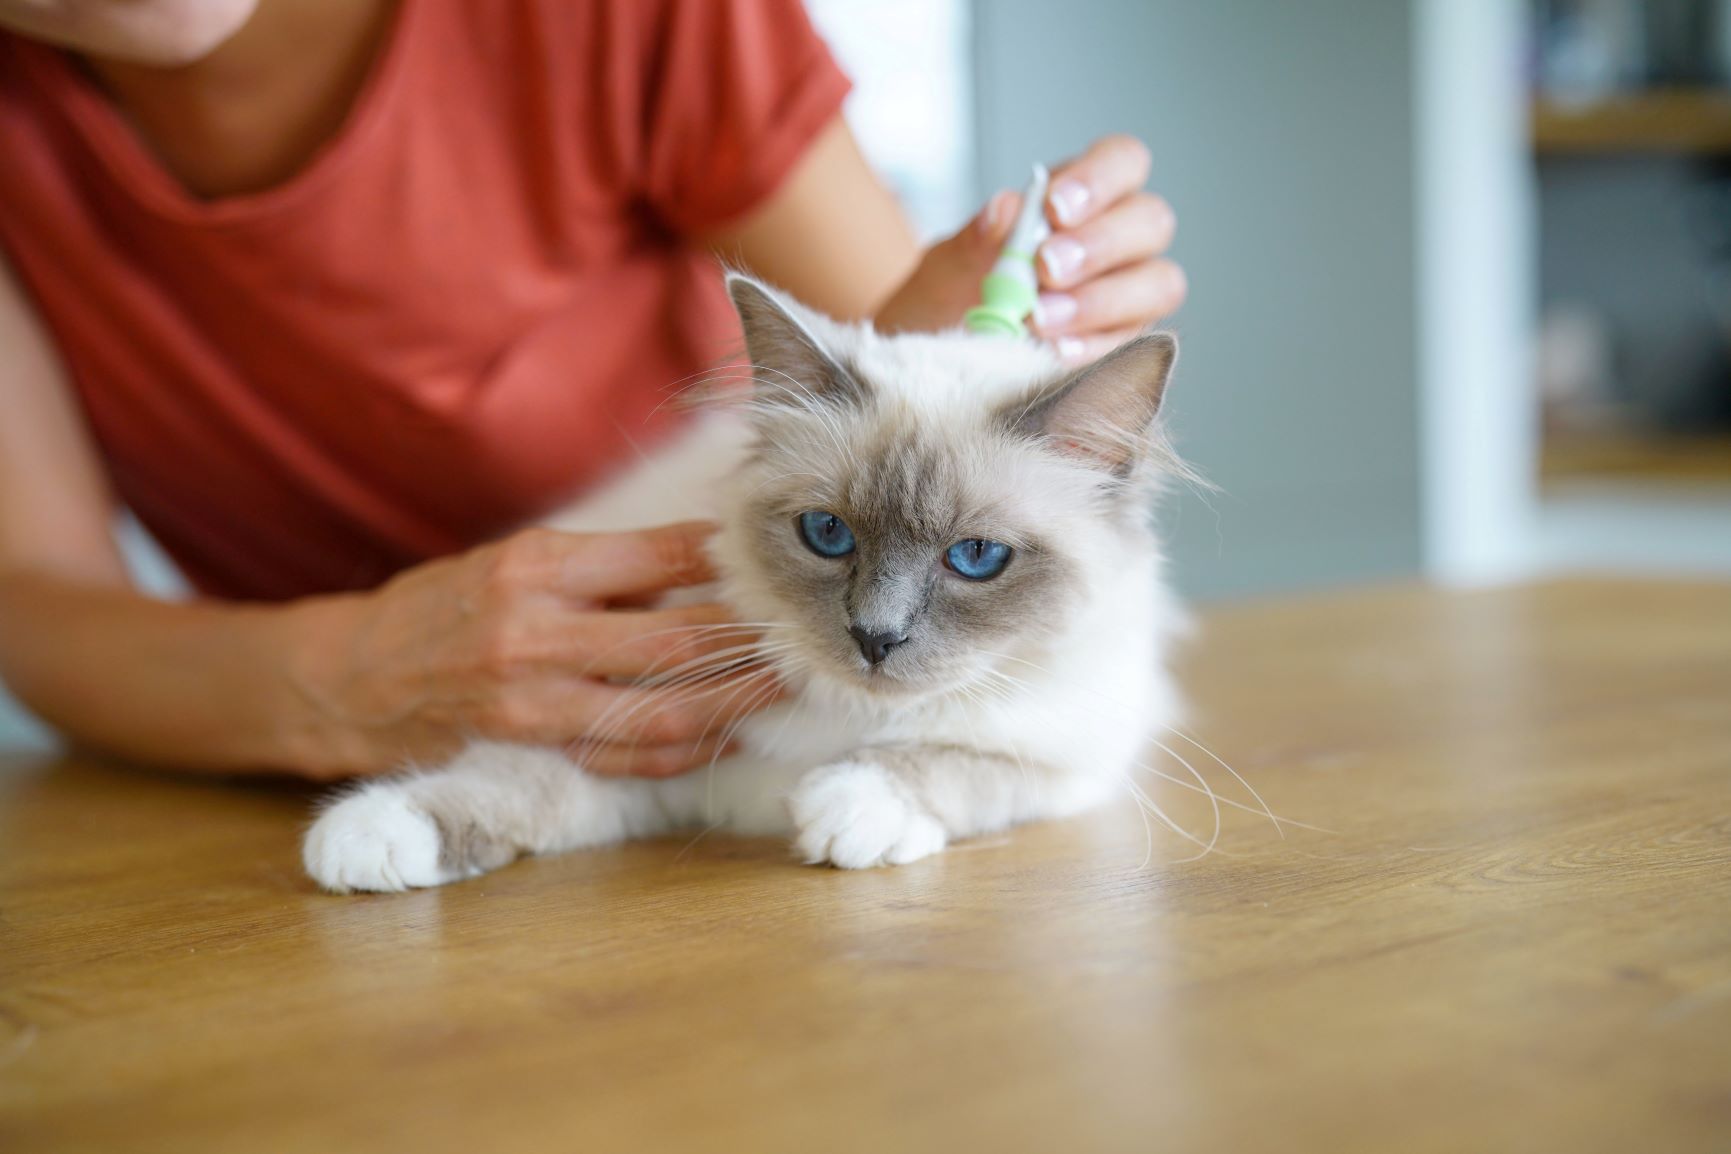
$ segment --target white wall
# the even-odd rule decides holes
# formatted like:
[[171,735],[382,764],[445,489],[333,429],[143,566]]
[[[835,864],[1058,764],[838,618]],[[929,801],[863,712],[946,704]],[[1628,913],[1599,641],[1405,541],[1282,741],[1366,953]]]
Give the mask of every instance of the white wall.
[[1420,365],[1426,564],[1430,575],[1448,584],[1480,584],[1518,577],[1532,570],[1536,557],[1537,407],[1530,359],[1535,307],[1535,185],[1526,124],[1527,97],[1522,60],[1526,6],[1521,0],[1416,0],[1414,55],[1417,67],[1418,127]]

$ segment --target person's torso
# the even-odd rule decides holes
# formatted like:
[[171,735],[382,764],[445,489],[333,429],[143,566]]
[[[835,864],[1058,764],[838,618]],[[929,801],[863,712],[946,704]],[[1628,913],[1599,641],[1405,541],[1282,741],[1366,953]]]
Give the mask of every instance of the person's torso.
[[405,0],[341,129],[292,179],[262,192],[203,202],[187,194],[144,148],[117,112],[69,59],[38,45],[0,36],[0,239],[55,337],[119,494],[206,592],[267,599],[370,585],[402,567],[508,530],[610,474],[671,419],[670,389],[725,351],[736,333],[708,256],[690,249],[644,205],[639,186],[642,77],[620,78],[620,62],[641,58],[640,31],[610,17],[608,4]]

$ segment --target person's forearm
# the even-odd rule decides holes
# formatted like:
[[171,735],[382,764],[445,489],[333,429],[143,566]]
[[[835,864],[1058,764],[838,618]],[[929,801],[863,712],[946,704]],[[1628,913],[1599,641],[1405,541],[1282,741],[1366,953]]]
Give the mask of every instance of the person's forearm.
[[0,573],[0,676],[23,702],[76,743],[141,762],[182,768],[227,771],[274,769],[316,774],[326,753],[318,733],[316,713],[295,689],[292,648],[302,609],[152,601],[122,587],[84,585],[32,572]]

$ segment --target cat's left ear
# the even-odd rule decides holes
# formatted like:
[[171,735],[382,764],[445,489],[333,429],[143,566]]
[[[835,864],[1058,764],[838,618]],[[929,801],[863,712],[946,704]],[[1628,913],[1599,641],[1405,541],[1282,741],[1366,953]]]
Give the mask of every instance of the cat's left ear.
[[727,288],[743,327],[747,353],[755,371],[758,400],[773,406],[803,407],[813,401],[858,402],[864,398],[864,388],[856,377],[827,352],[815,329],[823,323],[821,318],[801,316],[805,311],[749,276],[733,273],[727,276]]
[[1150,435],[1178,354],[1177,340],[1170,333],[1158,332],[1138,336],[1044,391],[1038,398],[1004,410],[1017,432],[1046,440],[1060,451],[1083,458],[1121,476],[1129,473],[1152,443]]

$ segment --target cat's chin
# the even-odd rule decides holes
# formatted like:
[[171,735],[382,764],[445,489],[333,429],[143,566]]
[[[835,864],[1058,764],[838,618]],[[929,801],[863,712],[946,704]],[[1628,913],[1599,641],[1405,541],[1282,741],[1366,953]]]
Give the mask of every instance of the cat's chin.
[[858,687],[875,696],[903,699],[927,696],[937,692],[941,686],[925,681],[911,682],[879,668],[855,674],[854,681]]
[[826,672],[826,679],[846,692],[861,693],[875,699],[907,703],[942,696],[966,679],[927,674],[916,679],[879,666],[863,668],[850,667]]

